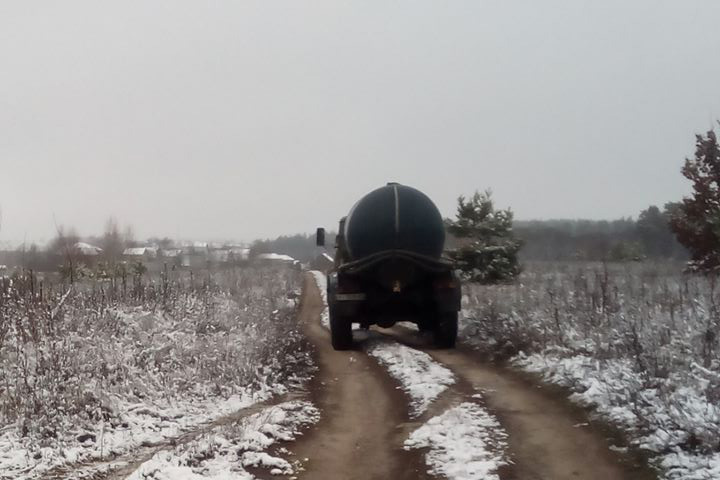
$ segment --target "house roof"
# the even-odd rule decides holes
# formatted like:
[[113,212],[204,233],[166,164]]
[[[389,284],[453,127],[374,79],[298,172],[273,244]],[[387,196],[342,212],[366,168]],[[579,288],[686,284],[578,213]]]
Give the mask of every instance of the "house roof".
[[293,262],[296,260],[292,257],[287,255],[274,253],[265,253],[257,255],[257,259],[264,260],[276,261]]
[[123,251],[123,255],[132,256],[141,256],[145,255],[145,254],[148,249],[147,247],[135,247],[131,248],[127,248]]
[[235,260],[247,260],[249,257],[250,250],[249,248],[239,247],[232,247],[229,251]]
[[73,245],[74,249],[82,255],[93,256],[99,255],[103,251],[102,248],[83,242],[78,242]]

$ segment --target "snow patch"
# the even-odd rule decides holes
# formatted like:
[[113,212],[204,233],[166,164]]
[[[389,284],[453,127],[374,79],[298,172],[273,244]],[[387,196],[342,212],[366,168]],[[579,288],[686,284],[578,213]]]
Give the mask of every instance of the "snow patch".
[[455,383],[455,378],[451,371],[435,362],[430,355],[393,341],[382,339],[373,339],[368,341],[368,354],[374,357],[387,369],[391,376],[401,382],[401,387],[411,398],[410,408],[412,418],[422,415],[433,401],[451,385]]
[[[194,429],[199,428],[225,416],[266,400],[275,395],[285,393],[288,389],[280,384],[270,387],[263,385],[256,391],[249,390],[224,400],[213,399],[205,401],[179,400],[165,404],[131,403],[117,397],[111,398],[125,427],[110,428],[102,422],[98,422],[97,427],[86,432],[88,440],[75,446],[69,445],[61,449],[45,447],[40,450],[40,461],[30,458],[30,453],[23,446],[23,439],[14,431],[8,429],[4,434],[0,435],[0,472],[15,472],[12,478],[34,478],[53,467],[78,462],[98,461],[106,458],[131,452],[142,446],[160,444]],[[103,465],[95,466],[91,465],[87,467],[78,466],[78,472],[85,471],[89,475],[98,468],[103,469]],[[148,477],[160,479],[164,477]]]
[[[252,480],[256,477],[241,469],[238,469],[227,455],[223,456],[215,455],[214,448],[221,448],[226,441],[218,438],[204,445],[199,445],[191,452],[185,452],[180,454],[170,451],[163,451],[158,453],[127,478],[127,480]],[[209,453],[213,456],[196,464],[195,460]]]
[[720,424],[720,405],[711,403],[701,392],[707,387],[707,381],[701,376],[707,372],[695,367],[695,386],[677,387],[678,382],[672,376],[649,383],[634,368],[630,359],[614,359],[600,360],[584,355],[565,357],[551,351],[529,355],[520,354],[512,360],[514,364],[526,371],[540,374],[545,381],[566,387],[574,392],[569,397],[571,401],[592,408],[600,417],[621,427],[630,435],[632,445],[657,455],[651,462],[663,469],[664,479],[703,480],[720,478],[720,453],[687,452],[684,447],[695,438],[716,438],[715,425]]
[[291,475],[294,471],[293,466],[285,460],[272,455],[265,450],[280,441],[292,441],[299,435],[302,428],[318,421],[320,417],[319,410],[308,401],[292,401],[266,408],[235,423],[216,427],[200,438],[171,450],[165,450],[157,453],[129,476],[127,480],[182,480],[209,479],[247,480],[255,478],[244,469],[248,467],[267,468],[272,474],[283,475]]
[[324,327],[328,329],[330,328],[329,321],[328,300],[327,297],[327,277],[325,273],[318,271],[311,271],[310,273],[312,274],[320,293],[324,308],[321,314],[321,323]]
[[430,474],[443,476],[451,480],[499,480],[498,469],[507,463],[504,452],[506,447],[507,434],[502,430],[497,420],[479,405],[466,402],[450,409],[441,415],[434,417],[418,429],[414,431],[405,443],[405,450],[427,448],[426,460]]

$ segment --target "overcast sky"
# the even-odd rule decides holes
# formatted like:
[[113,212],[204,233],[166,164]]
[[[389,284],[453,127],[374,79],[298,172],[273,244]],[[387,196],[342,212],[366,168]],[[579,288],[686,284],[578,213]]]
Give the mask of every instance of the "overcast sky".
[[423,189],[447,216],[453,214],[457,195],[491,187],[498,207],[511,207],[519,218],[612,218],[635,215],[646,206],[679,199],[690,188],[679,172],[684,158],[694,152],[694,133],[707,131],[720,116],[720,3],[716,1],[414,1],[133,1],[103,2],[0,0],[0,241],[45,240],[54,235],[54,222],[75,226],[81,234],[101,233],[108,215],[133,226],[138,237],[159,235],[190,239],[250,239],[313,230],[318,224],[332,228],[362,194],[391,180]]

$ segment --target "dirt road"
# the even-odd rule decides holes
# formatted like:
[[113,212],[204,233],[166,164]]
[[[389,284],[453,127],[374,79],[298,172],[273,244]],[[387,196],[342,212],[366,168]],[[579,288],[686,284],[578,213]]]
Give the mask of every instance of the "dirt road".
[[490,411],[495,414],[507,432],[511,465],[504,467],[499,473],[502,480],[632,480],[648,480],[657,478],[641,461],[611,450],[607,431],[589,421],[584,413],[549,388],[545,388],[508,370],[486,365],[469,350],[436,350],[416,332],[399,327],[378,332],[429,354],[439,363],[452,370],[459,380],[435,404],[429,413],[412,422],[408,414],[408,400],[384,370],[364,352],[360,332],[356,332],[356,350],[336,353],[330,345],[329,332],[319,323],[323,305],[314,279],[309,274],[305,280],[301,319],[308,336],[315,346],[319,370],[312,386],[313,400],[322,412],[322,420],[296,443],[287,446],[306,467],[297,478],[317,480],[342,479],[412,479],[435,478],[427,474],[422,453],[404,451],[402,446],[409,433],[430,417],[480,390]]
[[300,320],[308,337],[315,346],[319,371],[311,384],[312,400],[321,410],[323,419],[298,441],[288,447],[294,452],[297,459],[309,459],[303,462],[305,470],[299,477],[316,480],[361,479],[411,479],[432,478],[425,475],[422,456],[416,452],[407,452],[402,449],[407,419],[407,407],[405,398],[378,364],[361,351],[337,352],[331,347],[327,331],[320,323],[320,315],[324,307],[314,280],[308,276],[305,281]]

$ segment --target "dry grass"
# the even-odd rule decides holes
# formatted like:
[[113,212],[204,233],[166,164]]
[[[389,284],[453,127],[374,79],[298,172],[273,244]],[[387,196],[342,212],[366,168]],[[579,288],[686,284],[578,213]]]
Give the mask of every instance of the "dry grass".
[[102,419],[112,424],[121,421],[112,408],[112,398],[122,398],[127,402],[214,397],[225,398],[243,388],[284,382],[308,366],[307,347],[296,325],[293,302],[286,295],[299,287],[299,273],[290,270],[235,269],[198,275],[171,272],[154,279],[137,277],[128,285],[107,280],[88,280],[73,286],[41,283],[28,272],[21,272],[0,283],[0,427],[16,423],[20,434],[47,444],[63,436],[69,426],[90,425]]
[[[640,264],[541,263],[528,266],[516,285],[466,286],[461,338],[496,360],[513,359],[516,363],[574,391],[578,401],[594,408],[603,416],[627,430],[633,443],[658,455],[676,455],[671,459],[658,456],[658,462],[670,473],[668,478],[683,478],[692,471],[691,465],[711,465],[720,447],[720,346],[720,298],[716,279],[682,274],[680,264]],[[677,458],[686,454],[694,456],[692,462]]]

